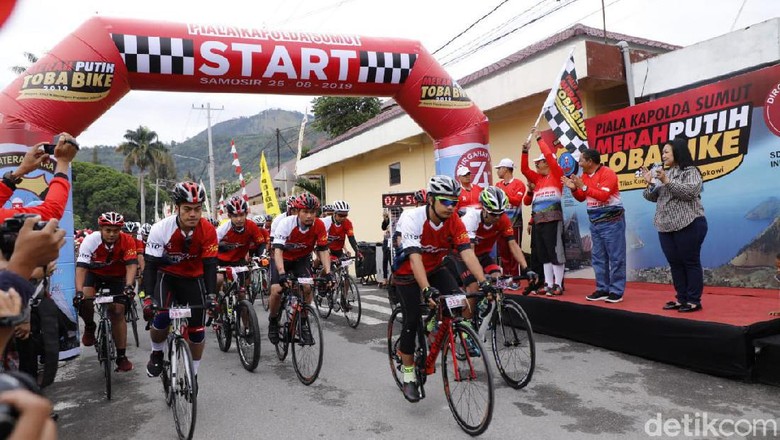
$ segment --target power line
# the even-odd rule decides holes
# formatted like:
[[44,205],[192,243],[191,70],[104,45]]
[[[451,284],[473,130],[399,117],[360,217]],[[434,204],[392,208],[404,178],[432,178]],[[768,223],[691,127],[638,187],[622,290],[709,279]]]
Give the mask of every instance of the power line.
[[497,10],[503,5],[510,0],[504,0],[486,14],[484,15],[474,22],[464,30],[451,39],[442,46],[433,52],[432,55],[434,55],[446,47],[458,38],[463,35],[484,19],[489,16]]

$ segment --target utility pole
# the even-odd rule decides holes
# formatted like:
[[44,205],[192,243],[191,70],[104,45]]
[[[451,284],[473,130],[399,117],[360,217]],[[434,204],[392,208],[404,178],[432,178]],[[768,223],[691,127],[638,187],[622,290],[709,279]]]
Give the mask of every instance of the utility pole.
[[224,106],[220,108],[212,108],[209,102],[204,108],[203,104],[199,109],[193,105],[193,110],[205,110],[207,113],[207,121],[208,155],[209,175],[210,203],[212,204],[211,208],[211,212],[216,212],[216,205],[214,205],[216,199],[215,178],[215,171],[213,149],[211,123],[211,110],[218,111],[224,110]]
[[280,129],[276,128],[276,142],[277,162],[277,172],[281,171],[280,170]]

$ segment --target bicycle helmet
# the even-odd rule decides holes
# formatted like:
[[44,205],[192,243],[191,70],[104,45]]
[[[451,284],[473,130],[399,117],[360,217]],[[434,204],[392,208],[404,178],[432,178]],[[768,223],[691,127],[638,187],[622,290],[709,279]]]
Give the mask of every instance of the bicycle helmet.
[[414,193],[414,199],[415,203],[425,203],[427,198],[427,191],[424,189],[420,189]]
[[296,196],[292,195],[287,197],[286,202],[286,210],[287,214],[290,214],[292,209],[295,209],[294,203],[295,203]]
[[492,214],[499,214],[504,213],[508,205],[508,200],[503,190],[494,186],[489,186],[480,192],[480,201],[484,210]]
[[454,197],[459,197],[461,190],[461,185],[457,180],[445,175],[434,175],[429,179],[427,193],[431,195],[436,195]]
[[348,202],[340,200],[338,200],[333,203],[332,207],[334,212],[341,213],[348,213],[350,210],[350,206]]
[[257,215],[251,218],[251,220],[259,227],[261,227],[264,225],[265,221],[265,216],[263,215]]
[[333,212],[335,209],[334,210],[334,205],[328,204],[324,204],[321,209],[323,213],[329,212]]
[[229,215],[244,214],[248,213],[248,205],[246,201],[242,197],[238,196],[233,196],[227,201],[226,205],[227,211]]
[[125,225],[124,218],[122,215],[116,212],[106,212],[101,214],[98,220],[98,226],[115,226],[122,227]]
[[197,203],[201,204],[205,201],[206,195],[205,189],[196,183],[189,181],[184,181],[176,184],[173,190],[173,194],[172,194],[174,201],[177,205],[183,203]]
[[129,222],[125,222],[122,231],[129,234],[136,234],[140,228],[140,223],[136,222],[128,221]]
[[298,209],[317,209],[321,206],[317,197],[309,193],[302,193],[295,199],[294,203],[294,207]]
[[150,232],[152,225],[148,223],[145,223],[141,226],[140,231],[141,235],[143,236],[147,236],[151,233]]

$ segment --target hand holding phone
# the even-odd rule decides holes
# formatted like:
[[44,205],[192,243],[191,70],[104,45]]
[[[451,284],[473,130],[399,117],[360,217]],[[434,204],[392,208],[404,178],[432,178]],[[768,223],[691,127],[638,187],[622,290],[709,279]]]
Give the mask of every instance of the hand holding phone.
[[[43,145],[45,154],[54,155],[56,146],[58,145],[61,136],[62,135],[58,134],[53,137],[52,143],[48,143]],[[77,140],[73,139],[66,138],[64,142],[70,144],[75,147],[76,150],[79,150],[79,146]]]

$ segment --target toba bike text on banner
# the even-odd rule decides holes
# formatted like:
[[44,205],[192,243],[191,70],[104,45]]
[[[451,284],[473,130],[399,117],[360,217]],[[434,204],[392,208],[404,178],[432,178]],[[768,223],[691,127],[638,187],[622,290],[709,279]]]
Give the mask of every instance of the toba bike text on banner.
[[[663,143],[678,136],[687,139],[690,152],[704,179],[702,199],[709,229],[701,255],[706,284],[742,287],[773,287],[775,257],[780,247],[780,89],[780,66],[772,66],[685,91],[650,102],[586,119],[589,146],[600,151],[602,163],[613,169],[618,175],[622,199],[626,210],[629,280],[669,282],[666,263],[653,223],[655,204],[643,199],[642,192],[646,185],[637,171],[642,167],[661,163]],[[590,233],[584,204],[576,203],[568,192],[564,204],[567,267],[574,271],[590,266]],[[553,135],[549,130],[542,135],[551,142]]]

